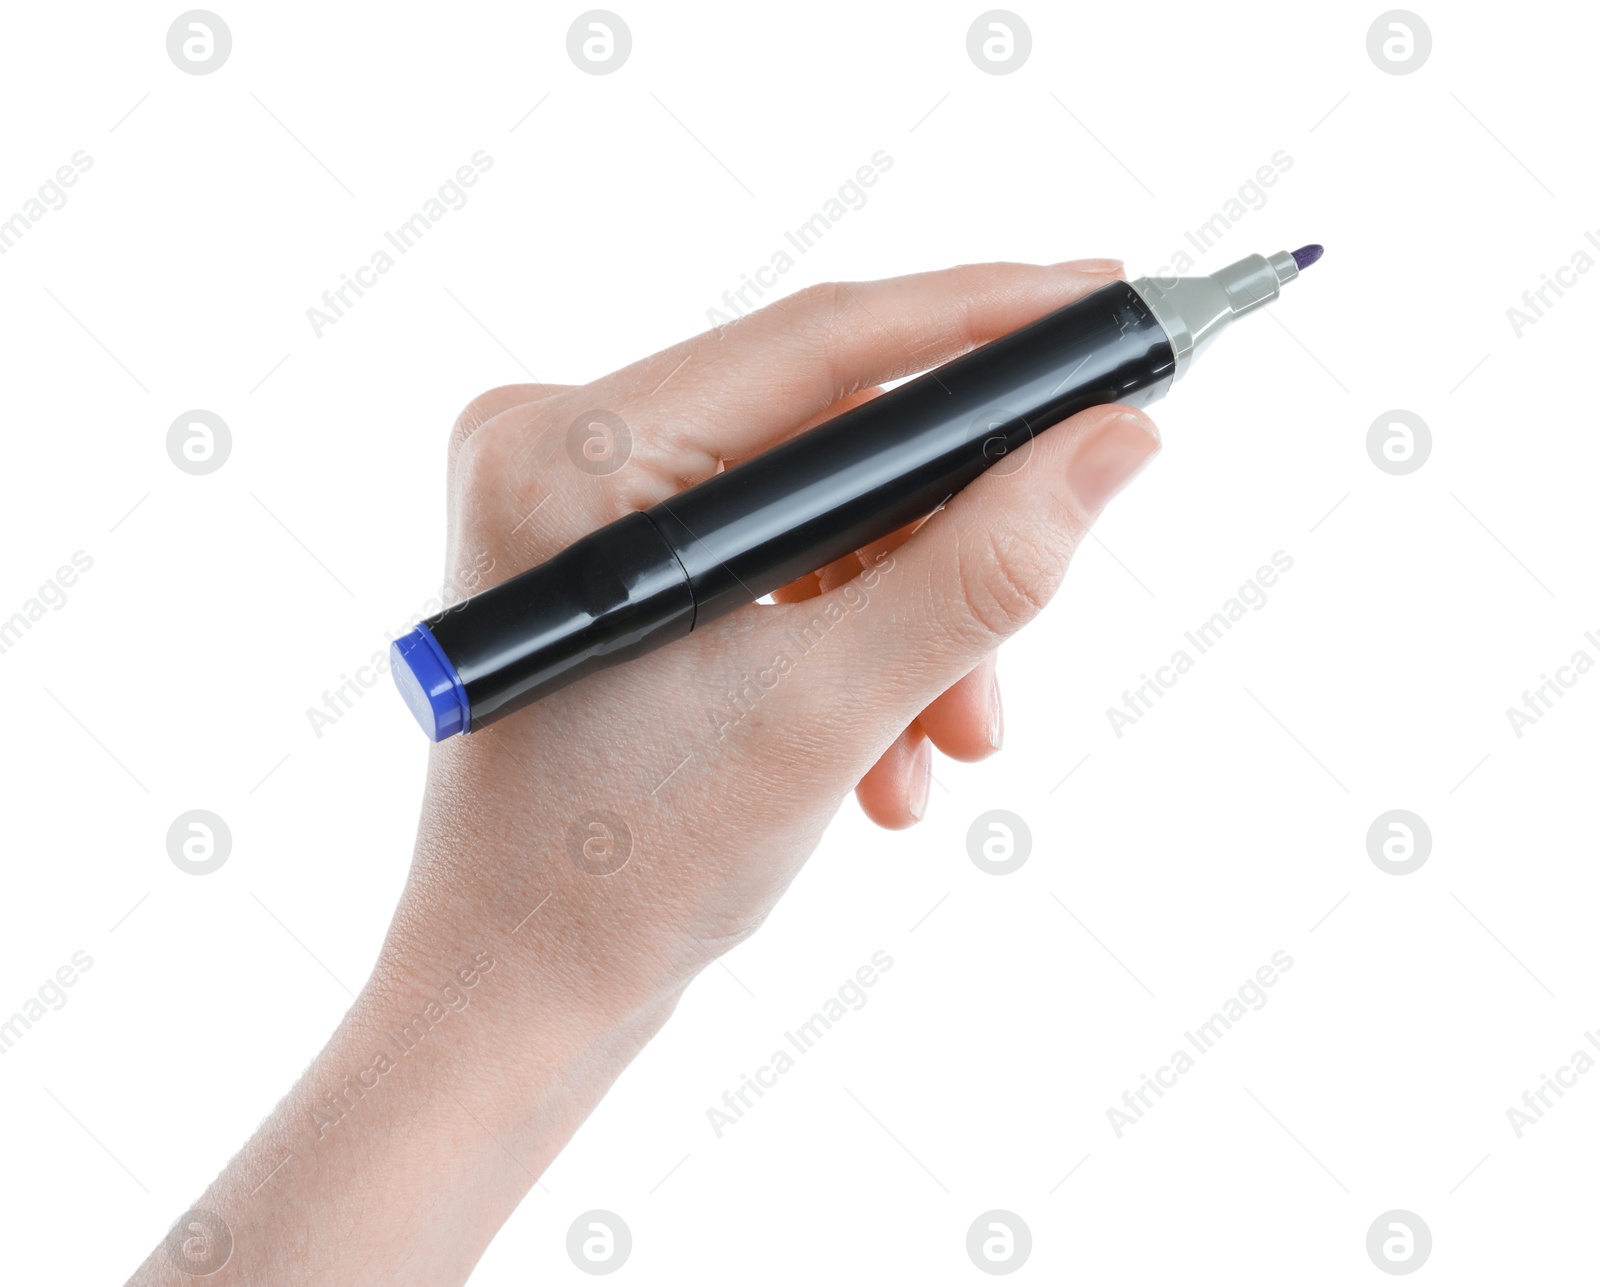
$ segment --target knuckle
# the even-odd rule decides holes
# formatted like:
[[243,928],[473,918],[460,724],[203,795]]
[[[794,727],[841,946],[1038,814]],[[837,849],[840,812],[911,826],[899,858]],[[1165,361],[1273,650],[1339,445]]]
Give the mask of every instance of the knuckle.
[[507,443],[498,435],[491,432],[479,434],[470,429],[457,441],[452,439],[452,474],[458,489],[466,495],[480,496],[490,493],[506,481],[511,463],[508,458]]
[[826,281],[804,288],[796,298],[810,320],[827,323],[851,305],[849,284],[841,281]]
[[484,391],[469,401],[456,418],[451,428],[448,441],[449,458],[453,461],[464,445],[486,422],[513,406],[541,398],[551,391],[545,386],[529,386],[503,385]]
[[854,341],[855,329],[852,315],[860,308],[850,283],[831,280],[805,288],[796,299],[800,306],[797,312],[801,340],[815,355],[827,385],[827,401],[831,404],[859,390],[861,383],[846,378],[848,351]]
[[490,390],[478,395],[468,402],[453,422],[449,437],[449,450],[453,458],[473,432],[496,413],[493,409],[496,390]]
[[550,484],[546,463],[559,448],[554,438],[554,426],[547,417],[536,415],[499,420],[482,426],[464,441],[450,465],[450,489],[458,504],[499,501],[526,515],[548,492]]

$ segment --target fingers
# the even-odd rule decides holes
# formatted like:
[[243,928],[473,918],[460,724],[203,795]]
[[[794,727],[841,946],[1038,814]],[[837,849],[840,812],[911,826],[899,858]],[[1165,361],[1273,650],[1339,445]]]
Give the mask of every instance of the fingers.
[[971,265],[880,281],[818,285],[610,375],[589,388],[597,403],[648,429],[662,451],[680,453],[686,474],[709,457],[723,460],[751,455],[791,432],[795,426],[861,389],[929,368],[1021,326],[1114,280],[1122,270],[1117,260],[1086,260],[1051,266],[1012,264]]
[[[934,365],[1018,327],[1115,279],[1122,267],[1114,261],[1091,260],[1052,266],[1001,264],[968,266],[884,281],[816,287],[585,386],[505,386],[474,400],[453,430],[450,481],[460,515],[476,511],[469,524],[499,533],[507,547],[506,567],[528,564],[628,510],[646,507],[716,472],[724,462],[752,455],[833,411],[866,399],[877,384]],[[590,416],[624,437],[619,466],[600,471],[573,460],[574,470],[555,476],[572,454],[573,417]],[[482,538],[463,533],[466,544]]]
[[903,545],[926,519],[922,518],[906,525],[857,551],[852,551],[829,564],[818,573],[818,587],[820,592],[830,591],[856,578],[867,568],[874,566]]
[[932,781],[932,762],[931,745],[914,722],[892,744],[861,780],[856,789],[857,798],[866,816],[881,827],[897,830],[911,826],[925,815]]
[[1002,735],[999,691],[995,675],[995,659],[991,653],[980,665],[931,703],[866,773],[856,787],[857,798],[869,819],[891,830],[909,826],[925,817],[932,775],[931,746],[956,760],[975,761],[998,751]]
[[779,604],[799,602],[816,596],[821,593],[820,577],[817,572],[805,574],[789,584],[772,592],[773,602]]
[[815,572],[809,573],[773,593],[773,600],[777,603],[801,602],[842,585],[858,576],[867,568],[908,540],[923,520],[919,519],[860,550],[850,552]]
[[970,672],[933,700],[917,717],[917,722],[937,749],[952,759],[971,762],[986,758],[1000,748],[1003,734],[1003,720],[995,654],[991,652]]
[[[829,671],[814,691],[836,693],[838,685],[849,685],[865,715],[880,726],[903,727],[1040,611],[1060,584],[1073,551],[1092,519],[1159,449],[1156,427],[1139,411],[1111,405],[1086,411],[1036,439],[1027,466],[1007,474],[986,473],[922,526],[913,538],[876,570],[869,595],[852,595],[854,610],[838,605],[849,625],[818,659]],[[771,609],[775,615],[825,612],[829,594],[811,603]],[[952,701],[951,714],[977,698],[964,692]]]

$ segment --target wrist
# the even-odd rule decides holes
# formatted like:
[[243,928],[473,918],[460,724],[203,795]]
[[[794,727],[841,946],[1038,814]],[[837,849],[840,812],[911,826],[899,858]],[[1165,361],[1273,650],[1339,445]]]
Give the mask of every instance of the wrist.
[[401,914],[368,984],[342,1024],[341,1035],[357,1062],[351,1084],[362,1087],[400,1072],[424,1096],[452,1093],[497,1130],[516,1131],[537,1120],[550,1127],[541,1104],[548,1094],[578,1108],[577,1124],[670,1014],[682,989],[636,986],[595,961],[571,959],[572,930],[537,924],[539,917],[492,932],[451,929],[446,915],[409,918]]

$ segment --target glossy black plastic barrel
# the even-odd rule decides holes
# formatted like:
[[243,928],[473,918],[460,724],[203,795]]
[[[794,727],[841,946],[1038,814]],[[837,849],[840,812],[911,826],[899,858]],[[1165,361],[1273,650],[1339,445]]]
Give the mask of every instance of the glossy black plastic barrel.
[[466,692],[470,710],[470,732],[591,671],[620,662],[688,634],[696,620],[695,603],[684,569],[645,513],[634,513],[580,539],[546,562],[466,600],[423,622],[454,666]]
[[475,729],[588,672],[662,645],[936,509],[990,466],[1022,467],[1034,436],[1090,405],[1142,401],[1163,392],[1175,368],[1169,339],[1137,292],[1119,281],[709,479],[642,513],[631,515],[583,539],[552,559],[425,622],[465,685]]
[[1033,436],[1089,406],[1127,400],[1172,374],[1173,360],[1168,337],[1133,288],[1120,281],[922,376],[648,510],[688,571],[701,623],[759,597],[933,511],[991,466],[1021,467]]

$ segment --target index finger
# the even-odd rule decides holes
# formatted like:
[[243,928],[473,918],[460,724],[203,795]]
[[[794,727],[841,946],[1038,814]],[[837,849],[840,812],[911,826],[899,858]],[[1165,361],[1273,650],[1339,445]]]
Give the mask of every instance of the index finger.
[[1002,263],[970,265],[883,280],[815,285],[728,325],[693,338],[597,381],[589,390],[594,399],[649,432],[660,455],[694,460],[742,458],[768,447],[806,419],[862,389],[928,369],[1009,332],[1122,276],[1120,260],[1082,260],[1049,266]]

